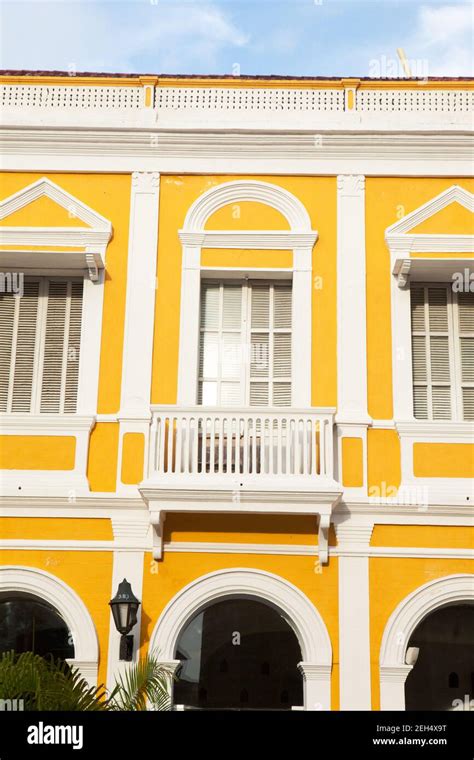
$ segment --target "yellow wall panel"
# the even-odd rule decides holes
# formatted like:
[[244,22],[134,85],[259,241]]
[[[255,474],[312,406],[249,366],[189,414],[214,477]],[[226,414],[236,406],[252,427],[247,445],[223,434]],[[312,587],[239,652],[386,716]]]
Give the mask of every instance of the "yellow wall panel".
[[372,686],[372,710],[380,710],[379,662],[381,641],[385,627],[391,614],[402,600],[408,595],[424,584],[441,577],[461,573],[472,573],[474,569],[474,562],[469,560],[433,559],[415,558],[411,559],[393,558],[369,558],[370,607],[371,676]]
[[368,466],[368,489],[369,497],[389,497],[394,496],[401,482],[401,471],[400,442],[396,430],[370,429],[369,427],[367,434]]
[[363,442],[361,438],[342,437],[342,453],[343,475],[343,485],[349,487],[361,487],[363,484]]
[[413,469],[416,477],[447,477],[470,478],[474,477],[474,444],[416,443],[413,446]]
[[4,226],[51,227],[57,226],[64,227],[82,227],[86,228],[90,226],[84,222],[75,215],[73,203],[69,210],[64,208],[46,196],[42,196],[31,203],[13,213],[0,221],[0,225]]
[[[165,520],[164,537],[165,542],[171,541],[220,542],[226,543],[233,542],[302,545],[317,545],[317,518],[312,516],[293,515],[254,515],[240,514],[236,515],[216,514],[169,514]],[[332,529],[329,536],[329,543],[335,546],[336,540]]]
[[6,435],[0,437],[0,469],[37,470],[74,470],[75,462],[76,438],[69,436],[28,436]]
[[474,546],[474,528],[468,527],[429,525],[376,525],[372,534],[371,546],[379,546],[445,548],[453,548],[468,549]]
[[284,564],[281,556],[261,555],[228,555],[192,553],[171,553],[165,553],[163,561],[154,562],[150,553],[145,553],[142,597],[144,614],[142,618],[141,639],[141,653],[145,653],[154,627],[165,605],[186,585],[196,578],[211,572],[234,567],[260,569],[280,576],[297,586],[313,603],[321,615],[328,630],[333,650],[333,667],[331,679],[332,689],[332,709],[338,709],[339,705],[338,671],[339,659],[338,636],[338,569],[337,560],[333,558],[319,573],[315,557],[286,557]]
[[293,265],[293,255],[292,251],[271,250],[258,250],[254,249],[250,250],[234,249],[202,249],[201,258],[201,266],[206,267],[220,267],[255,268],[259,267],[264,268],[287,268],[291,269]]
[[235,203],[225,205],[210,216],[205,225],[205,229],[214,230],[289,230],[290,226],[285,217],[278,211],[272,207],[262,203],[251,201],[240,201]]
[[91,491],[107,492],[116,491],[117,468],[119,433],[119,423],[97,423],[92,432],[90,439],[87,475]]
[[0,517],[0,535],[5,539],[14,539],[39,540],[43,539],[62,540],[113,540],[113,533],[110,519],[92,518],[61,518],[57,517],[51,518],[24,518]]
[[439,211],[428,219],[410,230],[410,233],[421,234],[474,234],[474,214],[463,206],[457,202],[454,202]]
[[84,603],[93,621],[97,633],[99,645],[99,660],[98,683],[105,683],[107,672],[107,657],[110,613],[109,603],[111,593],[113,552],[63,551],[48,550],[36,551],[2,550],[2,563],[8,565],[14,565],[34,567],[47,572],[59,578],[77,593]]
[[122,450],[122,456],[121,479],[124,484],[138,484],[143,478],[145,438],[143,433],[127,433],[123,435]]

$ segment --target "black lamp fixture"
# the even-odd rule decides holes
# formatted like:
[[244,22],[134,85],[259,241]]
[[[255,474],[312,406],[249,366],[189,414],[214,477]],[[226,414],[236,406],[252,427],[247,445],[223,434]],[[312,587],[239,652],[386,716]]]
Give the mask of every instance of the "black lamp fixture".
[[133,655],[133,635],[128,635],[131,630],[137,622],[137,613],[140,602],[133,593],[130,583],[125,578],[119,585],[116,595],[109,603],[111,608],[114,621],[117,630],[121,635],[119,659],[127,661],[132,661]]

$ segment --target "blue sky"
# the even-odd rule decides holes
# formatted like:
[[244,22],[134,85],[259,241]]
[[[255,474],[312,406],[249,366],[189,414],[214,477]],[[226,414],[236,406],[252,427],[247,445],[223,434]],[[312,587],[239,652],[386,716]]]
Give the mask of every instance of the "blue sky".
[[466,0],[450,4],[442,0],[423,2],[416,0],[224,0],[109,0],[102,2],[91,0],[0,0],[1,25],[0,68],[85,71],[213,74],[268,74],[326,76],[403,76],[403,70],[398,66],[397,47],[404,50],[414,76],[473,75],[473,5]]

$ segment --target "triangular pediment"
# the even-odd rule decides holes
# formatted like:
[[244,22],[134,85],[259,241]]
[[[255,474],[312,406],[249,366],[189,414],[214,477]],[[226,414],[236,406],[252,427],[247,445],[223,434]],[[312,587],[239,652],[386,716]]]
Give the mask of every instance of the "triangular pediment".
[[[31,227],[60,226],[87,228],[97,231],[111,232],[111,223],[106,219],[81,201],[47,178],[42,178],[0,202],[0,221],[11,226],[27,226]],[[57,207],[57,219],[60,224],[41,223],[41,217],[42,213],[50,217],[53,204]],[[30,215],[27,211],[30,207],[38,212],[38,221],[33,225],[28,223]]]
[[454,185],[387,228],[386,233],[387,238],[403,235],[468,235],[473,234],[474,195],[467,190],[457,185]]

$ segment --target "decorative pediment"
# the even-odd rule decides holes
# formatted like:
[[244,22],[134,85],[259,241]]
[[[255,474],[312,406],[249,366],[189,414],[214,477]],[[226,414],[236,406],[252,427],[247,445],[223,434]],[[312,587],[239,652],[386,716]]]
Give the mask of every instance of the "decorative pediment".
[[68,212],[69,217],[79,220],[84,224],[78,226],[20,226],[16,225],[0,227],[0,245],[17,245],[74,246],[103,246],[107,244],[112,234],[112,227],[111,222],[46,177],[44,177],[0,202],[0,221],[5,219],[41,198],[46,197]]
[[[474,213],[474,195],[464,188],[454,185],[413,211],[386,229],[385,238],[391,254],[392,272],[398,279],[399,287],[405,287],[410,279],[423,279],[427,280],[450,279],[453,272],[471,261],[464,256],[474,252],[474,235],[465,231],[471,229],[465,212]],[[459,230],[453,229],[453,223],[443,211],[454,204],[456,208],[452,209],[460,223]],[[436,224],[429,224],[430,220],[436,220]],[[455,254],[462,255],[460,260]],[[446,223],[443,227],[443,218]]]
[[[69,217],[73,222],[65,226],[46,226],[0,225],[0,266],[5,269],[21,268],[25,271],[84,269],[88,270],[91,279],[98,279],[98,269],[104,268],[104,259],[106,247],[112,235],[112,227],[111,222],[46,177],[44,177],[0,202],[0,221],[13,217],[17,212],[42,199],[48,199],[67,212]],[[80,223],[74,224],[74,219]]]

